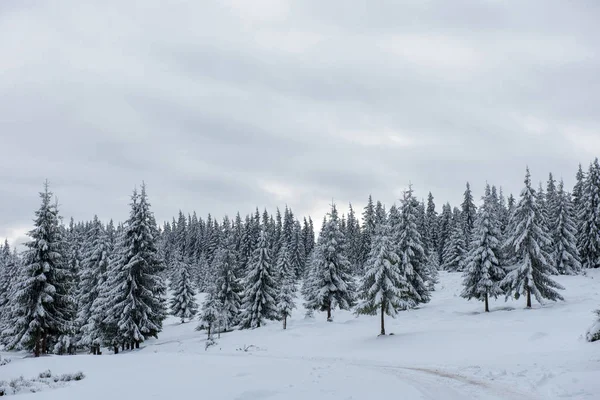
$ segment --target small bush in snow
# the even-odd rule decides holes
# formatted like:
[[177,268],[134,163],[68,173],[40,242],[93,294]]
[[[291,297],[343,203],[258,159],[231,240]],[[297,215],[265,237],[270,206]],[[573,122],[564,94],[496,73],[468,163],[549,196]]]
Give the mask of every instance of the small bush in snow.
[[85,375],[81,372],[59,375],[61,376],[52,376],[50,369],[38,374],[38,377],[31,379],[26,379],[22,376],[8,382],[4,381],[0,381],[0,396],[13,395],[21,393],[35,393],[46,389],[64,386],[66,382],[75,381],[79,381],[85,378]]
[[40,373],[39,376],[40,379],[48,378],[52,377],[52,374],[50,370],[46,370],[46,371]]
[[600,339],[600,310],[596,310],[595,313],[597,314],[598,318],[596,322],[589,328],[587,333],[586,334],[586,340],[590,342],[599,341]]

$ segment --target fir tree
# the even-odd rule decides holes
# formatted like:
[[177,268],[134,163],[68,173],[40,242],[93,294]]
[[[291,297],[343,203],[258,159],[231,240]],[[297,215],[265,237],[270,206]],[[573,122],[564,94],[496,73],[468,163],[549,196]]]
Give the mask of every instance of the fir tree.
[[[437,253],[438,245],[438,215],[435,209],[434,197],[430,191],[428,197],[426,212],[426,236],[423,240],[425,244],[428,248],[430,253]],[[439,263],[439,254],[438,256],[438,265]]]
[[442,213],[439,217],[438,229],[438,252],[441,264],[444,264],[443,254],[447,244],[446,242],[449,241],[452,230],[452,218],[453,220],[452,208],[450,204],[446,203],[442,209]]
[[307,309],[323,311],[327,312],[327,320],[332,321],[331,312],[335,305],[346,311],[355,304],[354,298],[355,286],[350,272],[351,267],[344,250],[345,240],[340,229],[340,223],[336,208],[333,204],[321,232],[315,251],[313,260],[310,292],[306,299],[307,301],[305,305]]
[[444,270],[454,272],[464,270],[467,248],[464,237],[471,237],[472,231],[466,236],[463,222],[464,221],[459,210],[455,208],[455,215],[452,232],[445,249],[443,257],[444,263],[441,267]]
[[283,245],[280,250],[277,263],[277,268],[279,279],[278,304],[277,306],[280,318],[283,322],[283,329],[287,329],[287,320],[291,315],[293,309],[295,308],[294,297],[296,289],[295,284],[295,272],[291,262],[287,246]]
[[215,290],[214,294],[219,303],[221,308],[220,313],[224,331],[226,331],[237,324],[241,307],[241,297],[242,289],[240,281],[237,276],[237,256],[232,238],[229,238],[222,248],[218,250],[215,259],[215,279]]
[[107,313],[107,323],[114,326],[113,330],[117,335],[116,339],[130,347],[138,347],[141,342],[150,337],[156,337],[161,330],[166,311],[164,296],[166,289],[159,275],[164,268],[162,260],[158,257],[156,224],[147,199],[145,185],[142,185],[141,193],[133,192],[130,217],[125,225],[121,242],[120,256],[110,274],[107,284],[110,290],[108,295],[111,303]]
[[464,199],[462,205],[462,226],[464,238],[463,239],[463,243],[465,243],[467,247],[471,244],[471,237],[474,227],[477,213],[477,209],[474,203],[473,197],[470,186],[469,182],[467,182],[466,187],[464,194]]
[[276,300],[277,294],[273,277],[273,265],[265,231],[263,229],[260,234],[256,250],[254,252],[245,281],[246,288],[243,295],[243,308],[240,326],[246,329],[255,328],[259,328],[264,320],[274,320],[278,318]]
[[487,186],[483,205],[478,216],[472,238],[472,242],[466,262],[466,268],[464,274],[464,287],[461,296],[469,300],[474,298],[485,303],[485,312],[489,312],[489,297],[496,298],[503,293],[500,284],[505,275],[505,271],[501,266],[500,222],[494,210],[494,206],[489,184]]
[[108,237],[106,231],[96,215],[94,219],[84,245],[85,252],[81,268],[78,300],[79,305],[77,317],[77,324],[80,328],[80,338],[77,344],[80,347],[89,347],[92,354],[99,354],[101,345],[103,341],[102,336],[102,332],[100,326],[102,318],[94,307],[98,305],[96,301],[98,297],[105,280],[108,269],[110,252]]
[[375,207],[373,201],[372,197],[373,196],[369,195],[368,202],[364,209],[363,214],[363,225],[362,234],[363,238],[362,243],[362,257],[361,265],[365,262],[369,254],[371,241],[375,231],[376,219]]
[[600,267],[600,164],[597,158],[590,166],[584,185],[582,198],[581,198],[578,218],[580,223],[579,228],[579,235],[578,248],[583,268],[596,268]]
[[365,265],[365,277],[362,285],[360,297],[362,300],[357,309],[358,314],[374,315],[380,312],[380,335],[385,335],[385,314],[394,317],[398,311],[405,310],[416,305],[413,298],[410,294],[409,285],[405,272],[401,268],[400,258],[396,252],[392,241],[390,228],[387,223],[382,223],[377,226],[368,259]]
[[514,264],[508,269],[508,273],[501,284],[505,289],[507,297],[513,294],[517,300],[521,295],[526,295],[527,303],[527,308],[531,308],[531,294],[541,303],[543,298],[555,301],[564,299],[555,289],[564,289],[550,278],[550,274],[557,274],[553,261],[547,251],[548,245],[551,241],[543,214],[541,210],[537,193],[531,186],[531,179],[528,167],[525,179],[525,187],[521,193],[521,198],[511,217],[509,232],[506,244],[509,248],[512,255]]
[[394,239],[397,245],[397,252],[400,257],[400,262],[401,270],[405,272],[407,279],[410,284],[409,289],[409,294],[411,298],[416,304],[429,302],[430,298],[430,284],[434,279],[430,274],[426,259],[425,253],[421,236],[417,229],[416,221],[417,217],[416,207],[418,203],[414,198],[412,188],[410,185],[408,190],[404,192],[400,212],[401,219],[394,233]]
[[7,348],[23,348],[34,352],[36,358],[47,352],[50,344],[62,335],[72,333],[71,321],[75,311],[73,300],[68,292],[70,275],[67,263],[66,249],[57,205],[52,203],[52,194],[46,181],[44,189],[40,194],[42,202],[34,221],[35,228],[28,234],[32,240],[26,243],[27,250],[24,256],[23,274],[19,274],[10,317],[13,322],[8,333],[10,337]]
[[206,329],[209,340],[215,328],[218,328],[219,332],[221,331],[221,323],[222,319],[221,317],[222,305],[219,301],[214,292],[214,288],[211,288],[205,300],[202,305],[202,309],[200,315],[200,323],[197,329]]
[[172,282],[171,287],[173,294],[170,304],[170,309],[172,315],[181,319],[181,323],[185,323],[185,319],[191,319],[196,315],[198,307],[195,298],[196,295],[189,270],[189,266],[184,261],[184,257],[179,251],[174,258],[174,264],[172,267],[175,272],[175,276],[176,280]]
[[576,236],[577,232],[575,217],[573,207],[569,193],[564,191],[564,184],[561,179],[556,194],[553,213],[556,217],[554,226],[553,235],[555,246],[555,264],[557,269],[560,274],[573,275],[580,273],[581,269],[581,264],[577,248]]

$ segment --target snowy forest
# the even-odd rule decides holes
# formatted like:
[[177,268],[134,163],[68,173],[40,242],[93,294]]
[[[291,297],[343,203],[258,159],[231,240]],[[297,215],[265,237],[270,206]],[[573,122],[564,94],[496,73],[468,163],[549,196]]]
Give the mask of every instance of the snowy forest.
[[[296,298],[301,295],[310,318],[317,313],[332,321],[335,309],[352,310],[358,315],[380,315],[379,333],[385,335],[385,319],[428,302],[436,288],[438,270],[462,274],[464,300],[480,300],[486,313],[490,297],[523,298],[524,307],[532,308],[532,301],[562,301],[562,288],[552,276],[584,274],[587,269],[600,267],[600,164],[597,158],[584,170],[580,165],[574,188],[567,188],[550,173],[546,181],[534,184],[527,168],[520,195],[504,194],[502,188],[487,183],[481,198],[472,192],[467,182],[462,203],[454,206],[446,202],[439,211],[432,193],[419,200],[410,185],[397,204],[387,206],[371,198],[360,212],[334,204],[322,221],[315,221],[309,216],[298,216],[287,206],[272,213],[258,208],[249,214],[217,219],[209,214],[205,217],[181,212],[171,220],[158,225],[153,213],[145,184],[131,195],[129,219],[119,224],[112,221],[63,221],[48,182],[40,194],[41,205],[35,213],[34,224],[24,250],[19,252],[6,241],[0,252],[0,345],[6,350],[27,350],[38,356],[45,354],[102,353],[103,348],[115,353],[138,348],[146,339],[158,336],[168,313],[187,323],[194,321],[209,336],[237,329],[255,329],[269,321],[279,321],[286,330],[287,319],[296,311]],[[600,340],[600,320],[585,334],[589,341]],[[205,301],[197,305],[196,293],[206,293]]]

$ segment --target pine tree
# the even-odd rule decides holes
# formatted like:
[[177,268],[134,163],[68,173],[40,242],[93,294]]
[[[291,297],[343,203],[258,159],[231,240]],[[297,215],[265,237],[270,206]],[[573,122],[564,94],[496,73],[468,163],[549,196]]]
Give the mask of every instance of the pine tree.
[[469,300],[474,298],[485,303],[485,312],[489,312],[489,297],[496,298],[503,293],[500,284],[505,275],[505,271],[501,266],[501,241],[500,222],[494,210],[494,206],[489,184],[487,186],[483,204],[478,216],[472,238],[472,243],[467,257],[464,275],[464,287],[461,296]]
[[95,215],[83,247],[85,250],[80,271],[80,282],[79,286],[77,324],[80,328],[80,337],[77,343],[78,347],[89,347],[92,354],[99,354],[101,345],[103,340],[100,327],[102,316],[98,314],[94,306],[99,294],[107,274],[110,254],[108,237],[105,228]]
[[130,217],[125,225],[119,253],[120,257],[116,262],[114,270],[110,271],[108,281],[110,304],[105,322],[114,326],[111,330],[116,333],[116,339],[130,348],[138,347],[141,342],[150,337],[156,337],[162,329],[162,322],[165,318],[166,310],[164,297],[166,289],[159,275],[164,268],[162,260],[158,257],[156,224],[147,199],[145,185],[142,185],[141,193],[133,192]]
[[243,303],[240,327],[247,329],[259,328],[264,320],[274,320],[278,318],[276,300],[277,294],[273,277],[274,270],[265,230],[263,229],[260,234],[257,247],[254,251],[245,281],[246,288],[243,295]]
[[372,197],[373,196],[369,195],[368,202],[364,209],[363,214],[363,225],[362,234],[363,238],[362,243],[362,259],[361,264],[364,264],[369,254],[371,241],[375,231],[376,219],[375,207],[373,201]]
[[191,268],[184,261],[184,256],[179,252],[175,254],[172,269],[175,271],[175,276],[176,280],[172,282],[171,287],[173,294],[170,303],[170,309],[172,315],[181,319],[181,323],[185,323],[185,319],[191,319],[196,315],[198,307],[195,298],[196,295],[189,270]]
[[470,186],[469,182],[467,182],[466,187],[464,194],[464,199],[462,205],[462,226],[464,238],[463,239],[463,243],[465,243],[467,247],[471,244],[471,237],[474,227],[477,213],[477,209],[474,203],[473,197]]
[[241,307],[241,298],[242,288],[241,283],[237,275],[237,255],[235,251],[235,245],[231,236],[224,244],[224,246],[217,251],[214,262],[215,284],[215,297],[218,301],[221,307],[220,312],[223,329],[225,332],[237,324]]
[[206,329],[209,340],[216,327],[218,331],[221,332],[222,320],[221,315],[222,305],[215,294],[214,287],[209,289],[209,292],[202,305],[202,309],[200,315],[200,323],[197,329]]
[[416,221],[417,217],[416,209],[418,202],[414,199],[412,187],[409,185],[409,189],[404,192],[400,210],[401,220],[394,233],[394,239],[397,245],[397,252],[400,257],[401,268],[405,273],[410,284],[409,289],[409,293],[410,297],[416,304],[429,302],[430,298],[429,282],[434,280],[427,265],[425,253],[421,236],[417,229]]
[[444,263],[441,267],[444,270],[454,272],[459,271],[459,272],[464,270],[467,248],[464,237],[471,237],[472,231],[466,236],[465,231],[464,221],[459,210],[455,209],[454,215],[455,213],[452,232],[445,249],[443,257]]
[[550,278],[550,274],[558,274],[550,255],[547,251],[548,245],[551,241],[543,214],[541,210],[538,195],[532,187],[529,169],[527,168],[525,180],[525,187],[521,193],[521,198],[511,217],[509,232],[506,244],[513,256],[513,265],[508,269],[508,273],[501,284],[506,292],[507,299],[512,293],[517,300],[521,294],[526,295],[527,301],[527,308],[531,308],[531,294],[541,303],[543,298],[555,301],[564,299],[555,289],[562,289],[564,288]]
[[443,206],[441,215],[439,216],[438,229],[438,252],[441,265],[445,262],[443,256],[447,243],[445,242],[449,241],[452,230],[452,209],[451,204],[447,203]]
[[[426,236],[423,240],[425,245],[428,247],[430,253],[435,253],[437,256],[438,242],[438,215],[435,209],[434,197],[430,191],[428,197],[426,212]],[[438,265],[439,263],[439,254],[438,256]]]
[[385,314],[395,317],[398,311],[405,310],[416,305],[413,298],[410,294],[409,284],[405,272],[401,268],[401,260],[395,250],[391,237],[391,230],[388,224],[384,222],[377,226],[368,259],[365,265],[366,274],[362,285],[360,297],[362,300],[357,309],[358,314],[374,315],[380,312],[380,335],[385,335]]
[[360,225],[358,220],[355,215],[352,204],[349,204],[349,210],[347,222],[347,233],[346,237],[348,245],[347,247],[348,255],[347,255],[352,266],[352,272],[358,273],[362,267],[362,262],[361,245],[362,241]]
[[295,307],[294,299],[296,290],[295,283],[295,272],[290,259],[290,255],[288,251],[287,246],[283,245],[280,250],[277,263],[277,268],[279,279],[278,302],[278,306],[277,306],[280,318],[283,322],[283,329],[287,329],[287,320],[291,315],[292,311]]
[[7,333],[10,337],[7,348],[22,348],[34,351],[36,358],[47,352],[51,343],[62,335],[72,333],[71,321],[75,311],[73,301],[68,292],[70,276],[67,262],[66,247],[60,224],[60,218],[57,204],[52,204],[52,194],[46,181],[43,192],[39,193],[43,204],[36,213],[35,228],[28,234],[32,240],[26,244],[27,250],[24,256],[23,273],[18,276],[11,312],[12,325]]
[[555,264],[559,274],[572,275],[579,274],[582,269],[577,248],[577,241],[576,237],[577,231],[575,217],[572,203],[570,198],[570,194],[564,191],[564,184],[562,179],[559,184],[554,203],[553,213],[556,217],[554,226],[553,235],[556,250],[555,253]]
[[584,183],[583,194],[580,202],[580,206],[578,218],[580,223],[578,228],[579,234],[578,248],[583,268],[596,268],[600,267],[600,164],[597,157],[591,165]]
[[332,320],[331,312],[336,304],[341,310],[347,310],[355,304],[354,296],[355,286],[350,272],[351,266],[344,252],[345,239],[340,229],[340,223],[336,208],[333,204],[321,232],[315,251],[313,260],[310,292],[306,299],[307,301],[305,305],[307,309],[326,311],[328,321]]

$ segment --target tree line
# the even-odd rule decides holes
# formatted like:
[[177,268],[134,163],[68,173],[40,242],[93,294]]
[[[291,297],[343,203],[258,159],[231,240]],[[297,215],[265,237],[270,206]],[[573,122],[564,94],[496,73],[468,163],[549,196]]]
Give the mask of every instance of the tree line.
[[[0,254],[0,341],[6,349],[28,349],[38,356],[46,353],[69,354],[85,349],[100,355],[102,347],[115,351],[137,348],[144,340],[157,336],[169,311],[183,322],[197,317],[207,333],[259,327],[269,320],[281,320],[285,330],[299,290],[309,314],[322,311],[330,321],[336,308],[354,311],[358,314],[380,315],[380,334],[385,334],[385,317],[430,301],[440,270],[462,273],[464,282],[462,297],[483,301],[485,312],[489,311],[489,298],[525,296],[526,307],[532,307],[532,299],[562,300],[561,287],[551,275],[582,273],[585,269],[600,267],[600,165],[597,158],[585,173],[580,165],[574,189],[570,192],[550,174],[547,183],[534,189],[528,169],[519,199],[488,183],[478,207],[468,182],[459,208],[444,204],[439,215],[431,192],[425,200],[418,200],[409,186],[398,203],[388,207],[370,197],[360,217],[349,204],[348,213],[340,215],[335,203],[323,219],[317,239],[311,217],[297,219],[290,207],[272,214],[257,209],[243,218],[238,213],[233,220],[226,216],[219,222],[209,214],[206,219],[180,212],[178,217],[158,227],[150,208],[145,185],[133,192],[129,220],[115,226],[112,221],[104,225],[96,216],[93,221],[63,224],[46,183],[26,250],[18,255],[6,242]],[[207,293],[202,304],[195,303],[197,292]],[[598,340],[600,333],[592,330],[587,339]],[[167,295],[166,282],[170,283],[170,299]]]

